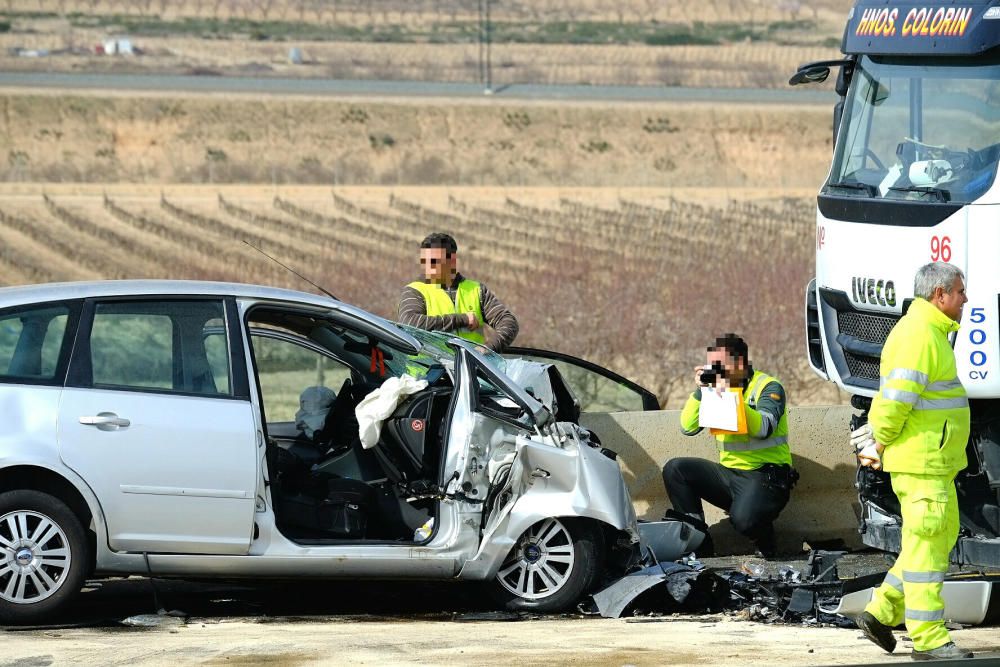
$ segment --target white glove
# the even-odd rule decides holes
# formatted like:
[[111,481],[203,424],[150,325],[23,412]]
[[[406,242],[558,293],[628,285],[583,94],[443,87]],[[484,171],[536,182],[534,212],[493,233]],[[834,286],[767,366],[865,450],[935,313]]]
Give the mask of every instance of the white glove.
[[862,467],[870,467],[876,471],[882,468],[881,455],[884,447],[875,441],[870,424],[866,424],[851,433],[851,443],[855,450]]
[[870,424],[866,424],[851,432],[850,439],[852,446],[856,452],[862,450],[870,442],[874,442],[874,436]]

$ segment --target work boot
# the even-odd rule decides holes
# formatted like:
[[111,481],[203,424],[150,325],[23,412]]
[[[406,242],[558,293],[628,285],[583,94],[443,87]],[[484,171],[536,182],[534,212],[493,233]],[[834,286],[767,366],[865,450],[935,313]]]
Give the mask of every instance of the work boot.
[[875,616],[865,611],[855,618],[855,622],[857,626],[863,633],[865,637],[887,652],[892,653],[896,646],[897,641],[892,632],[890,627],[880,622]]
[[939,647],[925,651],[919,651],[914,649],[911,655],[912,659],[920,661],[942,660],[970,659],[974,657],[972,652],[958,647],[951,641]]

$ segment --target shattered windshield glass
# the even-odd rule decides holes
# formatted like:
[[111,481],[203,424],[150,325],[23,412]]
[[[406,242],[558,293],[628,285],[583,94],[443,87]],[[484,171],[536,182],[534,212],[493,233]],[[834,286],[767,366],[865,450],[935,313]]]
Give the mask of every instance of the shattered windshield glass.
[[903,200],[968,203],[980,197],[994,182],[1000,148],[1000,55],[994,54],[982,57],[937,59],[863,57],[858,63],[844,113],[833,169],[824,192],[840,196]]
[[[398,327],[418,340],[422,346],[420,354],[408,356],[408,360],[424,367],[439,365],[449,369],[453,367],[455,351],[447,342],[455,337],[452,334],[433,332],[397,323]],[[478,346],[477,349],[487,362],[502,373],[506,373],[506,362],[504,358],[484,346]]]

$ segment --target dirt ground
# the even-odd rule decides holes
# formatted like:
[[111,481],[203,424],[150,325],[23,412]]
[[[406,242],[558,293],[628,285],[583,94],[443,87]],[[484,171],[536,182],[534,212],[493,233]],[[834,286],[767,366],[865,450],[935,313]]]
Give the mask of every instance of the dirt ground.
[[709,103],[562,103],[550,101],[339,99],[312,97],[264,98],[246,95],[32,91],[5,89],[0,94],[0,156],[7,155],[7,165],[0,164],[0,180],[9,182],[84,183],[205,183],[516,186],[784,188],[817,188],[828,170],[831,152],[831,108],[824,105],[720,105]]

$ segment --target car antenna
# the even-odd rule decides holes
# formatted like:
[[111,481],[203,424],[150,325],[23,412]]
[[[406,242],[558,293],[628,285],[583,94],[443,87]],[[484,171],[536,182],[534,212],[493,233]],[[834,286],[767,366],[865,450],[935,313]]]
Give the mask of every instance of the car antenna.
[[308,283],[326,295],[335,300],[339,300],[335,295],[330,292],[283,263],[274,257],[265,252],[255,245],[244,239],[243,242],[252,248],[299,278]]

